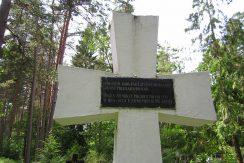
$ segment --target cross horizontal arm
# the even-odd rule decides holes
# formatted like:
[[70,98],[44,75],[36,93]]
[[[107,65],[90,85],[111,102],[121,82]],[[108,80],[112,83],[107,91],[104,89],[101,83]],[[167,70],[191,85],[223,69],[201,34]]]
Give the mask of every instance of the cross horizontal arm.
[[74,124],[94,122],[99,121],[113,119],[116,117],[116,112],[112,110],[108,110],[107,112],[103,112],[100,108],[100,98],[101,90],[100,92],[101,87],[100,82],[102,76],[114,76],[113,74],[101,71],[85,69],[81,68],[75,68],[64,66],[58,66],[58,72],[59,90],[54,118],[57,122],[63,125],[69,125]]
[[211,94],[210,83],[210,77],[208,72],[197,72],[199,73],[194,73],[180,74],[157,77],[165,79],[170,78],[174,80],[174,90],[175,94],[176,106],[175,112],[172,116],[171,113],[166,113],[167,110],[160,111],[159,118],[160,121],[186,125],[193,126],[200,126],[205,124],[212,123],[216,121],[216,115],[212,100]]
[[[101,108],[101,77],[116,77],[114,74],[101,71],[84,69],[80,68],[75,68],[63,66],[59,66],[58,74],[59,73],[58,79],[59,81],[59,91],[57,103],[54,117],[57,122],[64,125],[69,125],[73,124],[86,123],[113,119],[117,119],[117,114],[121,108]],[[159,120],[165,122],[188,125],[193,126],[197,126],[216,121],[216,116],[214,110],[210,94],[210,89],[209,82],[210,84],[209,74],[205,72],[201,73],[195,73],[176,75],[163,76],[157,78],[168,78],[173,79],[176,104],[175,110],[168,110],[160,108],[143,108],[139,109],[133,108],[123,108],[123,110],[142,110],[142,109],[148,112],[155,112],[159,114]]]

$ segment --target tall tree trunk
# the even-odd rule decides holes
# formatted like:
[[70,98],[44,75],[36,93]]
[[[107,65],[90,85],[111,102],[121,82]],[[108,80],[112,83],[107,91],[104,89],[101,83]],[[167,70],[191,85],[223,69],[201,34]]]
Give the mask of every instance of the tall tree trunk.
[[13,103],[13,108],[12,108],[7,116],[7,120],[5,124],[5,133],[6,135],[10,140],[12,132],[12,127],[15,121],[15,118],[18,112],[18,110],[20,106],[19,100],[19,96],[21,91],[21,79],[17,79],[15,82],[14,86]]
[[[63,65],[63,61],[64,55],[66,42],[68,35],[68,30],[71,17],[72,11],[72,7],[70,6],[65,13],[64,23],[63,26],[61,34],[60,42],[59,46],[57,59],[56,64],[56,71],[57,69],[59,64]],[[58,84],[56,81],[53,86],[53,93],[52,100],[51,109],[48,122],[47,132],[49,132],[51,130],[53,123],[53,117],[55,109],[57,97],[58,89]]]
[[232,142],[235,148],[236,158],[237,156],[238,163],[243,163],[243,159],[240,147],[239,140],[237,136],[238,135],[233,135],[232,140]]
[[[2,116],[0,118],[0,154],[2,152],[3,148],[3,141],[4,137],[5,123],[5,118],[7,113],[5,108],[6,102],[6,100],[3,100],[3,106],[2,104],[3,108],[2,111],[3,109]],[[4,99],[6,96],[6,92],[4,92],[3,97]]]
[[1,47],[4,42],[4,35],[6,27],[7,20],[9,13],[11,5],[11,0],[2,0],[2,2],[0,6],[0,49]]
[[[41,108],[42,108],[43,104],[42,104],[44,100],[43,99],[43,95],[42,90],[43,92],[42,88],[43,90],[42,85],[42,83],[39,79],[40,86],[39,95],[38,95],[39,97],[39,103],[38,101],[39,106],[36,108],[38,108],[37,111],[37,118],[36,131],[37,129],[36,133],[35,148],[33,149],[37,150],[40,149],[40,144],[42,143],[43,139],[41,137],[41,131],[43,127],[42,126],[43,121],[42,121],[43,119],[42,114],[43,112]],[[41,65],[42,65],[42,63],[38,63]],[[36,94],[38,94],[37,92],[39,91],[37,91]]]
[[29,106],[28,113],[28,124],[26,140],[25,153],[24,159],[25,163],[30,163],[30,153],[31,149],[32,135],[32,125],[33,113],[35,97],[36,81],[36,72],[37,74],[36,67],[37,66],[36,64],[37,60],[36,62],[37,52],[37,48],[35,48],[34,51],[34,64],[33,73],[32,82],[31,93]]
[[53,91],[52,100],[51,109],[48,122],[49,122],[47,128],[47,129],[48,134],[51,130],[53,123],[53,117],[55,109],[57,97],[58,89],[58,84],[56,81],[55,84],[53,86]]
[[45,84],[45,88],[44,101],[41,115],[39,116],[41,116],[40,125],[41,129],[40,127],[40,132],[38,144],[38,148],[41,148],[39,149],[43,148],[43,143],[45,139],[45,135],[46,127],[47,118],[48,102],[49,88],[49,84],[48,80]]
[[1,117],[0,120],[0,154],[2,152],[3,148],[3,143],[4,133],[5,125],[5,121],[4,117]]
[[65,49],[66,42],[68,34],[68,30],[71,17],[72,12],[72,8],[70,6],[65,13],[64,23],[62,28],[60,42],[58,52],[57,60],[56,65],[56,70],[58,65],[59,64],[63,64],[63,61]]

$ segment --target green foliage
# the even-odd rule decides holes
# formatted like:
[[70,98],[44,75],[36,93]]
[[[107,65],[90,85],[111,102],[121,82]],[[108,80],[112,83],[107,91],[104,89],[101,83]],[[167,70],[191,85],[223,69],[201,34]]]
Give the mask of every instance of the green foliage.
[[106,121],[108,122],[103,122],[87,124],[83,125],[73,125],[64,127],[56,124],[52,131],[53,135],[54,135],[57,142],[60,142],[60,147],[62,150],[61,152],[63,156],[67,159],[71,158],[73,154],[78,154],[79,158],[79,159],[83,159],[89,162],[100,161],[110,162],[112,161],[113,151],[113,141],[115,125],[114,122]]
[[[243,33],[244,31],[240,25],[244,21],[241,19],[237,19],[233,18],[228,21],[226,25],[226,30],[222,43],[218,42],[218,50],[211,49],[212,47],[205,53],[204,61],[199,67],[200,70],[208,70],[212,73],[213,83],[212,89],[219,120],[217,123],[217,132],[219,137],[227,142],[229,141],[234,134],[242,135],[243,127],[244,126],[240,124],[243,122],[242,115],[244,114],[243,110],[244,106],[243,102],[244,98],[244,89],[243,85],[244,81],[243,65],[244,61],[244,57],[242,53],[243,43],[244,42]],[[217,53],[213,56],[213,50]],[[239,15],[240,17],[243,13]],[[232,29],[234,31],[229,31]],[[232,34],[235,33],[235,35]]]
[[[74,144],[71,148],[68,149],[65,156],[66,160],[68,160],[73,157],[74,154],[82,153],[80,152],[85,150],[81,148],[83,147],[82,146],[78,144]],[[77,155],[81,157],[79,158],[83,158],[84,157],[84,153],[83,155],[84,152],[82,152],[83,156],[81,155]]]
[[157,56],[157,62],[156,69],[157,73],[162,75],[163,74],[173,74],[171,73],[176,72],[181,73],[183,68],[182,63],[178,61],[178,58],[177,53],[180,51],[177,49],[168,47],[164,47],[160,45],[158,45]]
[[14,135],[10,140],[9,139],[7,144],[9,145],[6,147],[5,148],[5,152],[4,150],[5,156],[8,156],[10,158],[19,160],[22,155],[22,153],[24,145],[23,139],[23,135]]
[[[244,13],[238,13],[229,19],[225,16],[221,18],[224,14],[217,8],[217,1],[213,1],[203,0],[205,1],[194,0],[193,7],[196,9],[194,13],[190,15],[189,20],[193,24],[188,30],[199,30],[200,34],[198,38],[202,44],[201,50],[204,52],[203,62],[199,66],[198,71],[210,71],[212,80],[212,94],[217,114],[218,120],[212,129],[216,133],[216,137],[220,143],[218,143],[219,151],[226,162],[233,161],[233,153],[230,152],[233,146],[235,147],[236,159],[241,163],[242,157],[240,153],[240,147],[244,145],[243,142],[244,132],[243,124],[244,106],[244,89],[243,85],[244,81],[244,58],[243,54],[244,36],[243,38],[244,31],[243,27],[244,21]],[[207,16],[208,22],[203,25],[203,21]],[[238,141],[238,143],[234,143],[234,141]]]
[[16,163],[18,162],[7,158],[0,157],[0,163]]
[[0,53],[0,58],[2,61],[1,65],[0,66],[1,74],[0,72],[1,79],[0,77],[0,82],[5,82],[9,80],[16,80],[16,78],[23,78],[27,75],[23,72],[27,71],[26,67],[27,68],[29,64],[29,58],[23,57],[20,50],[18,46],[15,42],[9,42],[7,46],[6,44],[6,48],[3,48]]
[[235,152],[233,148],[226,146],[228,147],[225,147],[224,151],[225,151],[223,156],[225,161],[228,162],[235,162],[236,161],[236,157]]
[[107,33],[105,26],[97,27],[93,25],[89,25],[82,34],[81,40],[79,41],[79,45],[76,47],[77,51],[76,55],[72,57],[72,64],[77,67],[81,67],[91,69],[97,69],[102,70],[111,71],[112,67],[111,62],[111,58],[110,45],[109,41],[110,39]]
[[113,161],[110,161],[106,160],[104,155],[102,154],[97,153],[97,151],[93,150],[89,150],[89,152],[87,156],[85,161],[91,163],[99,163],[97,162],[102,163],[109,163]]
[[116,4],[114,5],[116,5],[115,10],[115,11],[119,12],[130,13],[134,12],[134,8],[132,4],[131,3],[135,0],[117,0]]
[[86,129],[84,133],[84,135],[88,144],[89,150],[86,160],[89,160],[89,162],[96,161],[96,159],[99,159],[101,161],[110,162],[112,161],[113,151],[114,137],[115,123],[112,121],[104,121],[106,122],[102,122],[89,124],[86,125]]
[[184,161],[189,162],[197,159],[197,160],[202,162],[206,162],[206,159],[211,156],[215,153],[218,152],[218,140],[216,140],[216,134],[212,129],[210,126],[205,126],[198,128],[182,126],[170,124],[163,124],[163,122],[160,126],[160,131],[162,151],[162,154],[164,162],[172,162],[173,160]]
[[62,163],[64,162],[64,158],[61,155],[61,147],[60,145],[56,140],[55,138],[51,133],[46,140],[45,143],[44,148],[40,150],[38,156],[38,160],[42,163]]
[[5,118],[8,113],[12,110],[12,103],[8,103],[6,99],[2,98],[4,99],[0,99],[0,118]]
[[10,158],[16,160],[21,160],[23,156],[24,144],[25,133],[23,132],[26,126],[26,122],[24,121],[19,121],[18,123],[14,124],[12,129],[12,133],[11,137],[4,137],[3,148],[2,146],[1,154],[2,156]]
[[184,139],[185,131],[179,127],[177,126],[164,124],[161,124],[160,131],[161,140],[162,152],[163,161],[166,162],[170,162],[180,155],[182,155],[181,148],[183,148],[185,144],[186,143]]
[[84,125],[80,125],[62,126],[55,124],[54,128],[53,128],[52,132],[56,139],[60,144],[62,151],[61,151],[63,156],[64,154],[67,158],[67,159],[71,158],[73,154],[77,153],[78,154],[80,158],[84,158],[87,154],[88,150],[88,147],[87,142],[84,135]]

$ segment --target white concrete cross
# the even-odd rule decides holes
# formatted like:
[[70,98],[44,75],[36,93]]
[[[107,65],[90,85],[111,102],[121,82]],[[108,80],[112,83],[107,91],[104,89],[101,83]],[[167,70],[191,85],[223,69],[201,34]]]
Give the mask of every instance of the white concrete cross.
[[[114,73],[109,73],[101,71],[78,68],[59,66],[58,78],[59,82],[59,91],[55,113],[54,117],[57,122],[64,125],[79,124],[114,119],[117,123],[117,128],[115,136],[114,155],[114,163],[162,163],[159,127],[159,121],[194,126],[199,126],[205,124],[215,122],[216,116],[211,98],[209,74],[207,72],[162,76],[156,76],[156,57],[157,39],[158,17],[152,16],[135,16],[123,13],[113,13],[113,17],[111,33],[112,54],[113,60]],[[101,77],[136,77],[144,78],[173,79],[175,99],[176,105],[174,110],[154,108],[120,108],[116,107],[112,108],[101,107]]]

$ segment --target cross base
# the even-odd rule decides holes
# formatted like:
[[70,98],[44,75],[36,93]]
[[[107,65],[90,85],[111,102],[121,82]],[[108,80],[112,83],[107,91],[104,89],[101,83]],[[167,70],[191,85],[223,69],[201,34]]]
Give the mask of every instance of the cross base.
[[149,110],[121,110],[118,114],[118,118],[117,122],[118,122],[117,130],[115,134],[114,155],[114,159],[113,163],[162,163],[162,159],[160,141],[159,125],[158,114]]

